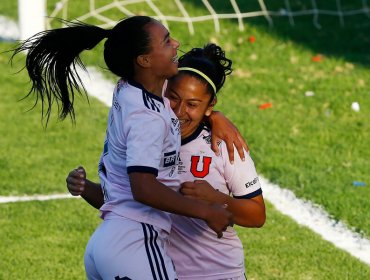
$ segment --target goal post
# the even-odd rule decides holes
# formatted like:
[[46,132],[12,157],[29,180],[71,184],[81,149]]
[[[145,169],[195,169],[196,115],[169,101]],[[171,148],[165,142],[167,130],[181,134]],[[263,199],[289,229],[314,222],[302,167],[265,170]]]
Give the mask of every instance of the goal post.
[[20,40],[24,40],[32,36],[41,31],[45,30],[46,3],[46,0],[18,0],[18,12],[20,35]]

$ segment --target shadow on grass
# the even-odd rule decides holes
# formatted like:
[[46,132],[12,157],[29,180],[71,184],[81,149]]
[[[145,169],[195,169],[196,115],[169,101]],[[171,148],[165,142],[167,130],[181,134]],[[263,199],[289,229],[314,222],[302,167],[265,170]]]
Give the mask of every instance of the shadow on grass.
[[[318,10],[338,12],[338,2],[340,5],[340,10],[344,13],[357,11],[357,14],[349,15],[318,15],[316,19],[314,14],[291,17],[287,15],[277,16],[271,16],[272,26],[264,16],[243,19],[244,24],[248,23],[260,30],[301,45],[306,48],[310,49],[315,53],[330,57],[331,56],[342,58],[347,61],[365,66],[370,68],[370,10],[366,10],[367,6],[367,1],[359,0],[344,0],[340,1],[330,0],[323,1],[307,0],[292,0],[286,1],[265,0],[264,2],[268,11],[279,12],[289,11],[296,12],[313,9],[315,4]],[[241,12],[244,13],[255,11],[262,11],[258,0],[251,1],[236,1]],[[210,1],[212,6],[218,14],[223,13],[235,13],[229,1],[215,1]],[[205,9],[204,5],[201,1],[193,0],[185,0],[190,4],[199,8]],[[236,24],[238,20],[233,20]]]

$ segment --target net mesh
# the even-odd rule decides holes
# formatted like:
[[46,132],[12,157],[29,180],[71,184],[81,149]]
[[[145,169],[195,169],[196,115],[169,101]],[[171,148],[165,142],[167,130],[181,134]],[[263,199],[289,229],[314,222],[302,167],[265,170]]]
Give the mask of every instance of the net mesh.
[[[244,21],[249,18],[258,17],[264,17],[270,26],[274,26],[274,18],[279,17],[287,17],[291,26],[295,26],[295,18],[303,16],[312,16],[312,22],[315,27],[321,29],[320,17],[325,16],[333,16],[338,18],[338,21],[341,26],[345,26],[345,17],[362,14],[370,18],[370,12],[367,0],[359,0],[355,8],[352,4],[350,9],[345,8],[341,0],[331,1],[330,8],[321,7],[323,3],[316,0],[312,0],[306,1],[306,4],[297,9],[296,1],[290,0],[282,0],[280,8],[269,9],[264,0],[256,0],[256,5],[257,9],[253,11],[242,11],[240,8],[241,1],[234,0],[224,1],[228,5],[232,7],[233,12],[223,13],[218,13],[211,1],[203,0],[198,2],[206,13],[202,15],[192,15],[185,7],[184,3],[188,1],[172,0],[176,10],[176,15],[169,13],[164,13],[161,9],[160,1],[150,0],[120,0],[106,1],[101,5],[99,0],[89,0],[88,7],[86,12],[72,18],[68,13],[68,5],[74,5],[75,2],[68,0],[63,0],[56,3],[53,8],[46,21],[46,28],[50,29],[53,21],[57,18],[82,21],[91,20],[97,21],[97,25],[104,28],[112,27],[122,17],[138,14],[133,8],[138,5],[145,6],[143,10],[145,14],[159,20],[168,27],[168,22],[179,22],[187,24],[190,35],[195,33],[194,23],[199,22],[208,21],[213,22],[214,28],[216,32],[220,32],[220,20],[227,19],[236,19],[238,23],[238,27],[240,31],[244,31]],[[115,18],[106,12],[114,10],[119,12],[120,17]],[[166,3],[171,2],[167,0]]]

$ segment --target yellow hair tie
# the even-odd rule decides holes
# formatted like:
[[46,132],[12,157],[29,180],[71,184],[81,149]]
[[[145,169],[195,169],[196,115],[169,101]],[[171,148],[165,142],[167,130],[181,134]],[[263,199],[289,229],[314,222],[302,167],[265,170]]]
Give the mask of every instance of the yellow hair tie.
[[182,67],[178,68],[179,71],[183,71],[186,70],[194,72],[198,74],[202,77],[210,84],[214,91],[215,94],[216,92],[216,87],[214,83],[212,81],[207,75],[200,71],[194,68],[188,67]]

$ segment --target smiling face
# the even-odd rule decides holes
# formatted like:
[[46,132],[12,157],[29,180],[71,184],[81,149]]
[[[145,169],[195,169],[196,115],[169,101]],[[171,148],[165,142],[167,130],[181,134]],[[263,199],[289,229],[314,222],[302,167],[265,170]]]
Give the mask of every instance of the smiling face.
[[146,56],[154,73],[161,77],[168,78],[174,76],[177,72],[178,61],[177,50],[179,46],[179,42],[171,37],[167,29],[159,22],[154,20],[145,27],[149,35],[151,41],[150,44],[150,52]]
[[211,95],[209,92],[207,84],[188,74],[180,72],[177,76],[169,80],[165,94],[166,97],[170,100],[171,108],[179,119],[181,128],[181,138],[183,139],[191,135],[198,127],[204,116],[210,114],[215,104],[215,99],[210,103]]

